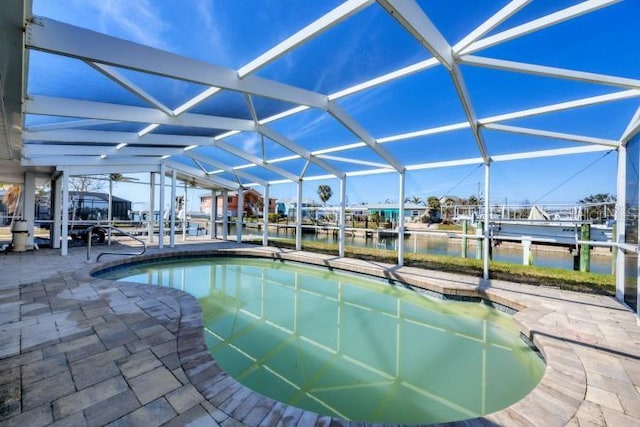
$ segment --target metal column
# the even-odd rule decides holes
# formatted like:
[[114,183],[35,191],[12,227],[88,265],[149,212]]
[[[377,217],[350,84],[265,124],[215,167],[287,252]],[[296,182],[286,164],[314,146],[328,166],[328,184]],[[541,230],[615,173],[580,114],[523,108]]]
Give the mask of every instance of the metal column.
[[244,210],[244,189],[240,186],[237,191],[237,209],[236,232],[236,239],[237,243],[242,243],[243,214]]
[[263,198],[263,225],[262,246],[268,246],[268,236],[269,214],[269,207],[270,203],[269,194],[269,184],[264,185]]
[[176,193],[177,177],[177,173],[175,169],[172,169],[172,179],[171,190],[170,195],[171,195],[169,216],[170,226],[170,247],[173,248],[175,247],[175,222],[176,200]]
[[345,257],[345,238],[346,216],[346,175],[340,179],[340,192],[339,225],[339,233],[338,237],[339,245],[339,257]]
[[211,190],[211,201],[210,218],[209,231],[210,239],[215,239],[216,235],[216,223],[215,223],[217,215],[217,205],[216,194],[215,190]]
[[149,243],[153,243],[155,228],[155,194],[156,190],[155,185],[155,173],[151,172],[150,175],[150,183],[149,206],[148,231],[148,239]]
[[53,203],[53,224],[51,236],[52,242],[51,247],[55,249],[60,249],[61,223],[61,216],[63,195],[62,182],[63,181],[60,177],[55,180],[52,190],[54,191]]
[[61,236],[61,245],[60,247],[62,256],[68,256],[68,244],[69,208],[69,178],[67,170],[63,170],[62,177],[62,213]]
[[397,229],[398,233],[397,242],[397,259],[398,257],[397,266],[403,266],[404,262],[404,210],[405,188],[405,179],[406,171],[402,170],[404,171],[399,172],[399,196],[398,225]]
[[24,176],[24,180],[23,195],[24,199],[23,210],[23,219],[26,219],[28,233],[26,241],[26,249],[30,250],[34,248],[35,215],[35,199],[36,185],[35,187],[36,177],[34,172],[26,172]]
[[[160,218],[164,218],[165,202],[165,178],[166,171],[164,161],[160,165],[160,181],[159,204],[159,214]],[[164,221],[159,221],[159,227],[158,248],[162,249],[164,246]]]
[[[627,154],[626,145],[620,145],[618,148],[617,179],[616,186],[617,184],[616,219],[616,235],[612,237],[613,242],[620,244],[625,243],[626,228],[626,220],[625,216],[626,212],[626,170]],[[615,278],[616,288],[616,297],[619,301],[624,302],[625,272],[625,251],[620,247],[614,247],[614,252],[616,259],[616,274]]]
[[296,201],[297,199],[296,212],[296,226],[295,224],[296,229],[295,246],[296,250],[300,251],[302,248],[302,189],[303,191],[302,184],[302,180],[297,181],[297,194]]
[[223,202],[223,210],[222,214],[223,218],[223,232],[222,230],[223,235],[223,237],[222,235],[223,240],[228,240],[228,192],[229,191],[225,190],[222,192]]
[[490,245],[489,233],[490,227],[490,163],[486,163],[485,166],[484,189],[484,228],[483,233],[484,237],[483,242],[483,280],[489,280],[489,261],[490,253],[489,255]]

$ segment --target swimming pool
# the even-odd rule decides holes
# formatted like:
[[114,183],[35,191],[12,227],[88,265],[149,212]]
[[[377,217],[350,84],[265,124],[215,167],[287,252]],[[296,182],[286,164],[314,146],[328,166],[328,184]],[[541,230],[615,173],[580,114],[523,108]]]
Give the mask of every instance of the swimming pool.
[[544,363],[519,337],[519,331],[510,317],[481,303],[444,301],[426,297],[400,285],[366,277],[297,264],[264,259],[213,257],[137,264],[103,273],[100,277],[179,288],[195,296],[202,306],[206,341],[212,355],[222,368],[247,387],[285,403],[323,414],[360,421],[410,424],[443,422],[471,418],[499,410],[521,399],[539,382],[544,370]]

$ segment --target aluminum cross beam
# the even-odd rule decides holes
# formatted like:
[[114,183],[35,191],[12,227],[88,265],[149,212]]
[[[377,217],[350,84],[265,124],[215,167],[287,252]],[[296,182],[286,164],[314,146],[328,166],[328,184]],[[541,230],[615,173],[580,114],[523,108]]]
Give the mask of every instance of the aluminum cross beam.
[[158,123],[167,125],[187,127],[196,127],[214,129],[255,131],[255,124],[249,120],[204,115],[200,114],[186,113],[178,117],[169,117],[162,112],[152,108],[138,107],[89,101],[35,95],[31,95],[24,103],[24,112],[28,114],[34,114],[95,119],[140,123]]
[[151,134],[144,137],[139,137],[137,133],[127,132],[86,130],[74,129],[67,129],[65,130],[58,130],[35,132],[28,130],[23,131],[23,141],[27,142],[30,141],[72,143],[81,142],[91,144],[127,144],[165,146],[177,146],[204,145],[213,146],[212,137],[160,134]]
[[328,112],[341,123],[350,131],[359,138],[379,156],[395,169],[396,171],[400,172],[404,170],[404,165],[387,150],[383,147],[358,123],[345,112],[336,104],[333,102],[329,102]]
[[571,134],[556,132],[520,127],[498,124],[488,124],[482,127],[486,129],[500,131],[526,135],[538,136],[546,138],[591,144],[601,145],[615,148],[619,146],[619,141],[602,138],[597,138],[580,135]]
[[72,57],[87,61],[110,65],[167,77],[235,91],[247,93],[318,108],[326,108],[327,97],[313,92],[267,79],[251,76],[240,79],[235,70],[188,58],[175,54],[103,34],[90,30],[42,17],[34,17],[32,22],[27,23],[26,34],[26,47],[34,49]]
[[224,171],[250,180],[263,186],[267,186],[267,181],[259,178],[254,175],[244,171],[240,169],[235,169],[221,162],[219,162],[213,159],[195,152],[189,152],[184,155],[190,158],[197,161],[214,167],[220,169]]
[[461,54],[469,54],[531,33],[557,24],[582,15],[619,2],[622,0],[588,0],[559,11],[528,22],[477,41],[471,44],[459,52]]
[[279,133],[274,130],[262,125],[258,125],[258,132],[277,143],[295,153],[306,160],[315,164],[338,178],[344,178],[344,172],[338,169],[322,159],[315,157],[307,150],[290,140],[285,136]]
[[214,146],[215,146],[257,166],[262,167],[275,173],[294,182],[298,182],[301,179],[296,175],[283,169],[273,165],[252,154],[246,152],[223,141],[214,141]]
[[86,63],[111,80],[155,107],[169,116],[173,116],[174,115],[173,111],[146,91],[125,77],[112,67],[111,67],[93,62],[88,62]]
[[166,162],[166,167],[170,169],[174,169],[183,173],[186,175],[194,177],[204,182],[211,183],[224,188],[236,190],[241,187],[239,183],[228,180],[223,178],[215,177],[209,175],[197,168],[174,161],[170,160]]

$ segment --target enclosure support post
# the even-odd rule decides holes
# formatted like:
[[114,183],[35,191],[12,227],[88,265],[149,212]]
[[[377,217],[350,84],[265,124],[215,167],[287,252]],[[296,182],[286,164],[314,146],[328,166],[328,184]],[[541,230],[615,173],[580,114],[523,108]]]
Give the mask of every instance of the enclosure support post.
[[523,254],[523,265],[529,266],[532,265],[532,260],[531,245],[532,243],[531,236],[523,236],[522,240]]
[[187,205],[188,201],[187,198],[187,194],[188,184],[186,179],[185,178],[184,185],[184,194],[182,210],[181,209],[182,215],[181,221],[182,227],[182,241],[184,242],[186,241],[187,227]]
[[302,185],[302,180],[299,180],[297,184],[297,196],[296,201],[297,199],[296,212],[296,235],[295,246],[297,251],[300,251],[302,248],[302,193],[303,188]]
[[237,210],[236,233],[236,239],[237,243],[241,243],[242,241],[243,216],[244,210],[244,189],[240,186],[237,191]]
[[222,230],[223,235],[222,236],[223,240],[228,240],[228,192],[229,191],[225,190],[222,192],[223,202],[222,211],[223,223],[223,232]]
[[[107,224],[111,227],[112,225],[112,220],[113,214],[112,210],[113,198],[113,182],[109,174],[109,188],[108,199],[107,220]],[[107,244],[110,246],[112,243],[111,228],[108,228],[107,231]]]
[[[580,259],[580,272],[590,272],[590,244],[581,244]],[[590,229],[590,224],[582,224],[581,226],[580,239],[584,241],[589,241],[591,236]]]
[[27,222],[27,228],[28,232],[26,242],[26,249],[34,249],[35,217],[35,205],[36,177],[34,172],[26,172],[24,176],[24,184],[23,193],[24,199],[23,217]]
[[148,230],[148,238],[149,244],[153,242],[154,233],[155,203],[155,173],[151,172],[150,175],[149,205]]
[[170,236],[170,247],[173,248],[175,247],[175,222],[176,200],[177,172],[174,168],[172,171],[172,180],[170,196],[170,209],[168,217],[169,218]]
[[217,211],[217,199],[215,190],[211,190],[211,206],[210,215],[209,234],[211,239],[216,239],[217,229],[216,225]]
[[63,170],[62,177],[62,213],[61,236],[61,256],[68,256],[68,244],[69,206],[69,178],[67,170]]
[[345,257],[345,238],[346,216],[346,175],[340,179],[340,193],[339,228],[339,234],[338,238],[339,244],[339,257]]
[[[616,256],[616,247],[612,247],[611,250],[611,275],[615,276],[616,272],[617,257]],[[617,227],[618,225],[614,223],[612,229],[612,241],[615,242],[617,241],[616,236],[617,238]]]
[[[165,178],[166,171],[164,161],[160,165],[159,203],[159,217],[164,219],[165,199]],[[164,221],[159,221],[159,225],[158,248],[161,249],[164,247]]]
[[52,243],[52,248],[56,249],[60,249],[61,218],[62,204],[63,196],[63,192],[62,185],[63,179],[59,178],[54,181],[54,185],[52,190],[54,191],[53,204],[53,226],[51,235]]
[[461,257],[463,258],[467,258],[468,248],[468,240],[466,236],[468,232],[468,222],[467,220],[463,220],[462,225],[462,235],[463,233],[462,242],[462,248]]
[[485,166],[484,193],[484,215],[485,219],[484,223],[483,258],[483,280],[489,280],[489,270],[490,248],[491,242],[489,238],[490,230],[490,163],[486,163]]
[[476,259],[482,259],[483,247],[483,241],[481,237],[483,233],[484,227],[484,221],[482,220],[477,221],[476,234],[478,237],[476,240]]
[[[618,150],[617,175],[617,199],[616,230],[612,237],[613,241],[619,244],[625,243],[626,231],[626,168],[627,156],[626,145],[619,145]],[[615,252],[616,264],[616,297],[620,302],[624,301],[625,273],[625,251],[620,247],[614,247]]]
[[400,268],[404,263],[404,210],[405,188],[405,177],[406,171],[402,170],[404,171],[399,172],[399,196],[398,225],[397,232],[398,230],[397,260],[397,264]]
[[262,246],[268,246],[268,236],[269,214],[269,207],[270,203],[269,192],[269,184],[265,184],[263,191],[263,223]]

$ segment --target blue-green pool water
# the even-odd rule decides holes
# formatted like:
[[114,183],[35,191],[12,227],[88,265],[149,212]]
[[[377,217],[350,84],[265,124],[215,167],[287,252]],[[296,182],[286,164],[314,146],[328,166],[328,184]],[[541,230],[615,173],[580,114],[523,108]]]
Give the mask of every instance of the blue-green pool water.
[[202,305],[206,342],[210,352],[223,369],[247,387],[280,401],[322,414],[360,421],[401,424],[432,423],[466,419],[497,411],[521,399],[539,382],[544,370],[544,363],[519,337],[519,331],[510,316],[481,303],[441,301],[380,280],[303,265],[262,259],[213,257],[205,259],[179,260],[137,264],[103,273],[99,277],[166,286],[181,289],[195,296]]

